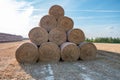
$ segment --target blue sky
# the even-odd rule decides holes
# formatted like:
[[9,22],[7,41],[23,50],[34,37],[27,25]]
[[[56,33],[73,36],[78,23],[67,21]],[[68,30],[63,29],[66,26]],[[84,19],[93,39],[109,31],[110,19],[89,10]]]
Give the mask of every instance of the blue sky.
[[3,22],[1,23],[0,24],[0,32],[4,32],[9,33],[21,35],[25,37],[28,37],[28,34],[29,30],[36,26],[38,26],[39,20],[40,22],[41,17],[48,14],[48,11],[51,6],[56,4],[60,5],[64,8],[65,12],[65,16],[71,17],[73,19],[74,23],[74,28],[79,28],[83,30],[87,38],[88,37],[120,37],[120,0],[2,0],[0,2],[0,10],[2,10],[2,13],[0,13],[0,18],[1,16],[0,22]]

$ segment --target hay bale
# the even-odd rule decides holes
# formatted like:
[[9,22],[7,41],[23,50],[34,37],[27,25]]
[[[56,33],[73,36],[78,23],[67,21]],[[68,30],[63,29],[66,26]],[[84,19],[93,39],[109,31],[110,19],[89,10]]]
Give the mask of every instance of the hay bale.
[[79,47],[74,43],[68,42],[64,43],[61,45],[61,56],[62,60],[67,61],[77,61],[79,57],[80,53]]
[[52,42],[57,43],[55,44],[60,45],[65,42],[66,42],[66,35],[65,31],[61,28],[57,28],[59,27],[52,29],[49,33],[49,41]]
[[48,33],[44,28],[38,27],[33,28],[32,30],[30,30],[29,34],[28,34],[31,41],[37,45],[41,45],[40,44],[48,41]]
[[48,31],[49,31],[54,28],[56,27],[57,23],[57,22],[54,16],[50,15],[46,15],[42,17],[39,23],[39,27],[40,26],[44,28]]
[[79,45],[80,51],[80,58],[83,60],[91,60],[96,58],[97,50],[96,46],[92,43],[88,42],[83,42]]
[[78,44],[81,42],[83,42],[85,40],[85,36],[83,31],[79,29],[72,29],[68,32],[67,36],[68,34],[68,41]]
[[60,60],[60,49],[57,44],[56,44],[52,42],[48,42],[41,44],[41,46],[39,48],[39,59],[40,61],[49,62],[49,61],[52,62],[56,62]]
[[73,28],[74,23],[72,19],[66,16],[62,16],[64,17],[60,17],[58,20],[58,22],[57,27],[61,27],[62,28],[66,31],[68,31]]
[[38,49],[36,45],[32,43],[28,43],[28,42],[23,44],[17,48],[15,56],[17,61],[20,63],[36,63],[36,62],[38,59]]
[[57,21],[59,17],[64,16],[64,10],[61,6],[57,5],[53,5],[49,10],[49,14],[55,16],[55,17]]

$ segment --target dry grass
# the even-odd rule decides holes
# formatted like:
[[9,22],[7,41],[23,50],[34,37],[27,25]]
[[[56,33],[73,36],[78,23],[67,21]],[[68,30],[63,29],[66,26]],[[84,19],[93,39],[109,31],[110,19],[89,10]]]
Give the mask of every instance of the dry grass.
[[[107,56],[101,55],[98,56],[96,60],[92,61],[84,62],[85,61],[81,61],[66,63],[68,62],[63,63],[47,64],[43,64],[27,65],[22,65],[18,64],[18,63],[15,58],[15,52],[18,46],[23,43],[28,42],[30,41],[21,41],[19,42],[1,43],[0,44],[0,80],[38,80],[38,79],[42,80],[46,80],[52,78],[51,80],[59,80],[63,79],[65,80],[69,78],[71,78],[68,80],[72,80],[78,78],[78,80],[85,79],[86,79],[85,76],[86,76],[92,80],[105,80],[109,78],[111,80],[118,80],[120,79],[119,74],[120,74],[119,69],[120,65],[119,61],[120,59],[118,55],[114,55],[104,52],[101,53],[103,54],[107,54]],[[111,51],[115,52],[120,53],[120,44],[103,44],[95,43],[98,49],[104,50]],[[95,73],[93,78],[93,74],[91,73]]]
[[[22,44],[26,42],[30,42],[28,41],[19,41],[21,42],[16,42],[4,43],[0,43],[0,80],[10,80],[14,78],[14,80],[23,79],[25,79],[26,78],[27,80],[27,77],[25,73],[21,68],[17,62],[15,58],[15,52],[17,48],[20,44]],[[22,70],[22,72],[19,72],[19,70]],[[23,76],[25,77],[20,77]]]
[[102,50],[113,52],[120,53],[120,44],[115,44],[103,43],[95,43],[95,44],[97,48],[97,49]]

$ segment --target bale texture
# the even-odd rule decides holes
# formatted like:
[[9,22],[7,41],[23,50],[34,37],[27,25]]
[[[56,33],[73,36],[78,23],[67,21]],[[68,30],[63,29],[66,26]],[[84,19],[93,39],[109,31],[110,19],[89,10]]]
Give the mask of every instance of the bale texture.
[[70,42],[65,42],[67,43],[63,43],[61,46],[61,56],[62,60],[67,61],[77,61],[80,55],[80,51],[79,47],[75,44]]
[[48,41],[48,33],[44,28],[38,27],[33,28],[31,31],[30,31],[28,35],[29,35],[29,40],[30,38],[31,42],[35,43],[36,45],[40,45],[40,44]]
[[83,42],[79,45],[80,51],[80,58],[83,60],[91,60],[96,58],[97,50],[96,46],[92,43],[84,42]]
[[38,49],[36,45],[32,43],[25,43],[23,44],[19,47],[18,47],[16,51],[16,55],[14,56],[16,56],[16,60],[20,63],[36,63],[37,59],[38,61],[38,55],[39,57],[38,53]]
[[64,10],[61,6],[57,5],[53,5],[49,10],[49,14],[55,16],[55,17],[57,21],[59,17],[64,16]]
[[62,18],[61,16],[58,20],[58,22],[57,27],[61,27],[62,28],[66,31],[68,31],[73,28],[74,23],[72,19],[68,17],[64,16]]
[[57,43],[55,44],[60,45],[65,42],[66,42],[66,35],[65,31],[61,28],[57,28],[59,27],[52,29],[49,33],[49,41],[52,42]]
[[40,61],[49,62],[56,62],[60,60],[60,49],[57,44],[56,44],[52,42],[48,42],[41,44],[41,45],[39,49],[39,59]]
[[42,17],[40,21],[39,26],[43,27],[44,28],[48,31],[49,31],[54,28],[56,27],[57,23],[57,22],[54,16],[50,15],[46,15]]
[[85,36],[83,31],[79,29],[72,29],[68,32],[67,36],[68,34],[68,41],[78,44],[81,42],[83,42],[85,40]]

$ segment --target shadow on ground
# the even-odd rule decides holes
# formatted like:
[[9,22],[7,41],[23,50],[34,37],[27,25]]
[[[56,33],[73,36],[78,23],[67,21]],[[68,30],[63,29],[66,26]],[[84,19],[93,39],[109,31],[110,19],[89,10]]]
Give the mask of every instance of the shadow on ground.
[[95,60],[87,61],[68,62],[49,63],[40,63],[40,62],[36,64],[21,64],[21,66],[24,70],[25,72],[31,76],[31,79],[36,80],[119,80],[120,78],[119,73],[120,75],[120,53],[115,53],[106,51],[98,50],[97,52],[98,54]]

